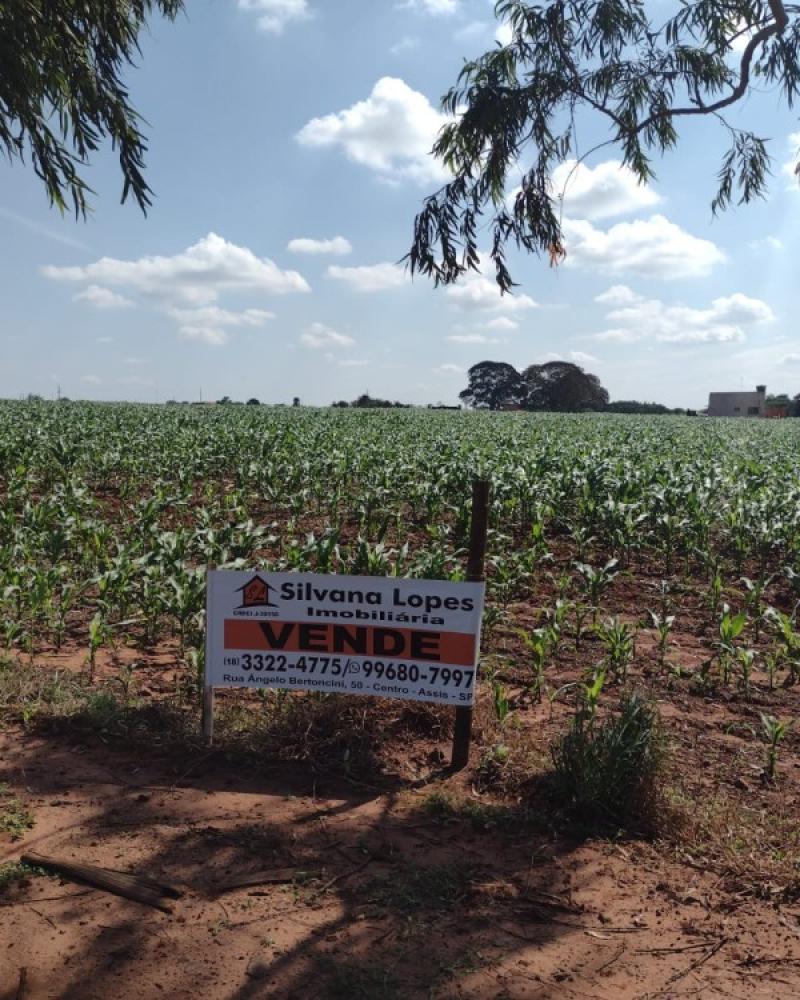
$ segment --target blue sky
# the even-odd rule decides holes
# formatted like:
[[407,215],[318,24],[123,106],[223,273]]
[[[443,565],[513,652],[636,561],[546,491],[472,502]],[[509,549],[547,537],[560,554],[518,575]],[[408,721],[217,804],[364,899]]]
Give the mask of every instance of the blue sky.
[[[95,158],[86,176],[97,193],[88,222],[58,216],[29,167],[0,161],[0,281],[0,396],[60,392],[73,398],[153,400],[257,396],[261,401],[324,404],[365,392],[411,402],[455,401],[470,364],[489,358],[521,366],[557,357],[574,360],[599,376],[614,398],[639,398],[686,406],[704,406],[708,392],[766,383],[771,391],[800,392],[800,294],[795,276],[800,237],[800,191],[786,169],[800,145],[797,117],[779,107],[777,94],[753,94],[731,117],[768,135],[775,163],[769,199],[712,220],[709,205],[726,137],[706,119],[683,123],[680,150],[656,164],[658,179],[648,188],[638,187],[606,148],[573,173],[563,201],[568,257],[556,270],[534,257],[512,257],[517,295],[501,298],[489,276],[474,275],[457,288],[435,290],[422,278],[411,283],[396,263],[408,249],[414,214],[442,177],[427,151],[442,120],[437,103],[467,58],[493,44],[498,27],[490,0],[197,0],[177,23],[154,22],[130,84],[135,105],[148,121],[147,179],[158,196],[146,219],[132,202],[120,206],[121,177],[110,149]],[[581,137],[584,150],[604,137],[597,122],[586,120]],[[553,178],[562,187],[568,166]]]

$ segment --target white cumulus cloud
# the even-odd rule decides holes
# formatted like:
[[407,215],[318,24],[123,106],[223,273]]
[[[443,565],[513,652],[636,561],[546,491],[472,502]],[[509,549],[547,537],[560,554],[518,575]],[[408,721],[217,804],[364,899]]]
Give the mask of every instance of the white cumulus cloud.
[[547,356],[547,360],[564,360],[572,362],[580,366],[584,366],[588,364],[596,364],[601,363],[600,359],[593,355],[577,350],[571,350],[563,354],[550,352]]
[[418,48],[420,44],[420,39],[414,36],[409,36],[407,35],[402,37],[395,43],[389,49],[390,54],[395,55]]
[[375,85],[369,97],[343,110],[310,120],[297,134],[297,141],[308,147],[341,149],[350,161],[369,167],[384,179],[393,182],[407,178],[425,184],[440,182],[447,176],[442,165],[431,156],[431,149],[438,132],[448,119],[433,107],[424,95],[414,90],[399,78],[383,77]]
[[462,374],[465,371],[463,367],[453,363],[445,363],[432,369],[435,374],[446,375]]
[[329,239],[296,238],[289,241],[287,248],[288,252],[313,255],[322,255],[329,254],[335,256],[344,256],[352,253],[352,246],[348,240],[340,235]]
[[416,9],[435,16],[451,15],[455,13],[459,6],[459,0],[405,0],[397,6],[406,9]]
[[288,23],[292,21],[306,20],[311,17],[311,10],[307,0],[238,0],[238,7],[242,10],[256,14],[258,26],[263,30],[275,34],[281,34]]
[[480,37],[491,34],[491,26],[490,22],[477,20],[468,22],[462,27],[456,30],[454,34],[454,38],[459,41],[471,41]]
[[301,334],[300,341],[304,346],[315,349],[345,348],[354,346],[356,342],[352,337],[342,334],[319,322],[314,322]]
[[341,360],[337,363],[339,367],[348,368],[366,367],[369,362],[364,359],[347,359],[345,360]]
[[206,306],[195,308],[168,308],[166,313],[178,323],[178,333],[184,339],[201,341],[213,346],[220,346],[228,342],[230,328],[243,327],[259,327],[269,320],[274,319],[274,313],[257,309],[247,309],[239,312],[223,309],[216,306]]
[[640,301],[642,297],[631,290],[628,286],[622,285],[614,285],[602,293],[596,296],[594,300],[596,302],[613,306],[624,305],[635,302]]
[[782,165],[781,172],[788,179],[787,188],[794,191],[800,191],[800,185],[796,171],[799,162],[800,146],[800,132],[794,132],[789,135],[787,141],[787,145],[791,152],[790,158]]
[[408,275],[403,267],[389,262],[384,262],[373,265],[346,267],[335,265],[330,265],[327,270],[328,276],[346,284],[354,291],[363,292],[376,292],[400,287],[408,283],[409,279]]
[[496,41],[503,47],[510,45],[513,39],[513,31],[511,25],[506,22],[502,22],[497,28],[495,34]]
[[634,274],[665,279],[672,279],[704,276],[725,259],[724,254],[713,242],[693,236],[661,215],[653,215],[649,219],[618,223],[607,230],[596,229],[589,221],[566,218],[563,224],[567,256],[564,264],[610,274]]
[[552,190],[555,197],[563,197],[563,206],[566,214],[574,218],[594,220],[631,213],[653,206],[661,201],[660,196],[647,185],[640,184],[632,170],[617,160],[609,160],[591,168],[572,159],[559,165],[552,174]]
[[458,283],[447,288],[445,294],[452,304],[463,310],[514,313],[536,308],[538,304],[528,295],[519,293],[515,294],[510,293],[502,294],[496,281],[478,272],[469,271],[459,279]]
[[129,307],[134,304],[131,300],[108,289],[92,283],[84,290],[73,296],[73,301],[84,301],[97,308],[103,309],[124,308]]
[[747,329],[773,321],[775,316],[767,303],[740,293],[735,293],[729,296],[714,299],[707,308],[701,309],[679,305],[670,305],[658,299],[638,299],[614,309],[607,314],[607,319],[614,325],[595,336],[598,340],[628,342],[651,338],[661,342],[678,343],[730,343],[744,341]]
[[748,246],[754,250],[760,250],[764,249],[771,250],[781,250],[783,247],[783,243],[779,238],[772,236],[767,236],[762,238],[756,239],[748,242]]
[[178,329],[179,336],[186,340],[197,341],[213,346],[221,346],[228,342],[228,333],[224,329],[217,327],[192,324],[183,324]]
[[257,257],[250,249],[236,245],[213,233],[208,235],[184,251],[172,256],[148,256],[133,260],[121,260],[107,257],[85,266],[45,266],[42,273],[50,279],[74,282],[88,282],[127,288],[143,295],[197,306],[213,303],[223,291],[249,291],[274,295],[310,291],[309,285],[298,272],[280,269],[271,259]]
[[456,334],[448,335],[446,339],[451,342],[455,343],[468,345],[473,344],[495,344],[501,342],[499,338],[488,337],[482,334],[476,333],[465,333],[461,334]]
[[800,353],[789,353],[781,358],[781,364],[796,365],[800,365]]
[[486,324],[487,329],[496,330],[504,330],[509,331],[519,329],[519,323],[516,321],[506,316],[499,316],[488,321]]

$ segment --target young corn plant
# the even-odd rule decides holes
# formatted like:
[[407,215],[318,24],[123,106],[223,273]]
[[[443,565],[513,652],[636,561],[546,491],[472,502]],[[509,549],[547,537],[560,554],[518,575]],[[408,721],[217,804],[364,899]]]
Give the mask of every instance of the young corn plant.
[[581,642],[585,633],[587,632],[586,623],[589,616],[592,610],[589,606],[576,602],[574,606],[575,627],[574,636],[576,653],[580,648]]
[[800,675],[800,634],[792,617],[776,609],[770,609],[768,617],[775,622],[779,634],[782,640],[783,650],[783,657],[788,667],[789,672],[785,682],[788,687],[796,684]]
[[496,719],[502,730],[505,725],[511,710],[506,688],[493,672],[489,676],[492,692],[493,706]]
[[53,607],[51,630],[56,651],[60,650],[65,638],[67,623],[67,616],[74,607],[80,590],[75,583],[64,582],[59,589],[58,600]]
[[547,628],[547,640],[551,652],[555,654],[557,650],[564,632],[567,615],[572,606],[563,599],[559,597],[552,608],[545,610],[545,615],[548,623]]
[[582,525],[578,524],[572,528],[572,538],[575,544],[577,557],[580,563],[583,563],[586,557],[589,546],[596,540],[590,529]]
[[93,617],[89,625],[89,649],[88,664],[89,684],[94,682],[97,652],[106,641],[110,638],[111,632],[101,612],[97,611]]
[[552,554],[549,550],[548,544],[545,535],[545,523],[542,517],[532,524],[528,539],[527,562],[532,571],[543,562],[552,560]]
[[170,615],[176,619],[178,629],[180,656],[183,657],[187,644],[194,645],[199,643],[200,620],[204,610],[205,600],[205,574],[201,568],[189,571],[179,571],[167,581],[168,587],[166,601],[166,608]]
[[203,644],[188,650],[185,658],[190,671],[186,686],[190,693],[198,694],[202,698],[205,682],[205,648]]
[[489,560],[493,570],[489,585],[493,593],[504,608],[508,606],[518,591],[520,582],[519,573],[519,568],[513,559],[499,556]]
[[746,611],[753,617],[754,625],[754,638],[757,643],[760,638],[760,631],[768,608],[763,601],[765,591],[775,577],[771,576],[761,577],[754,581],[747,577],[742,577],[741,581],[744,585],[747,592],[747,598]]
[[530,697],[537,702],[541,702],[543,692],[546,691],[545,666],[550,648],[549,635],[550,629],[537,629],[530,632],[523,630],[519,630],[519,635],[523,642],[529,655],[532,674],[532,678],[529,688]]
[[670,584],[669,580],[663,579],[658,583],[657,591],[660,601],[660,616],[664,619],[673,611],[673,603]]
[[762,732],[767,742],[767,747],[764,771],[765,778],[773,782],[776,776],[779,748],[788,733],[794,726],[796,720],[782,721],[769,714],[761,713]]
[[661,538],[664,554],[665,564],[664,568],[666,577],[670,577],[673,572],[675,551],[685,533],[686,528],[689,523],[688,519],[671,513],[665,513],[658,516],[656,520],[656,529]]
[[583,714],[587,720],[593,721],[596,716],[600,696],[606,681],[606,671],[603,666],[599,666],[593,671],[591,679],[583,684],[579,690],[579,694],[581,701],[578,707],[578,714]]
[[618,563],[618,559],[611,559],[601,567],[594,567],[585,563],[577,563],[576,568],[583,581],[592,611],[592,623],[596,626],[601,598],[608,589],[617,575],[616,567]]
[[770,692],[775,690],[775,677],[781,661],[781,653],[774,650],[769,650],[764,656],[764,666],[768,676],[768,684]]
[[731,670],[737,655],[737,648],[735,643],[742,633],[747,623],[747,617],[744,611],[733,616],[729,607],[725,604],[719,626],[719,639],[716,644],[719,651],[718,655],[721,681],[726,686],[729,682]]
[[491,604],[485,607],[482,620],[482,643],[487,646],[491,643],[499,625],[504,621],[505,617],[504,611],[495,605]]
[[616,617],[596,626],[595,630],[603,645],[605,650],[604,662],[617,681],[624,683],[627,679],[628,668],[635,655],[635,635],[629,625]]
[[718,618],[722,602],[722,593],[723,583],[721,574],[719,568],[715,566],[715,571],[710,582],[708,597],[707,602],[711,614],[712,622]]
[[755,656],[755,652],[751,649],[739,648],[736,653],[736,658],[740,674],[740,688],[745,698],[749,700],[751,692],[751,678]]
[[659,669],[664,670],[666,663],[666,658],[670,639],[675,619],[675,615],[665,615],[648,610],[651,626],[656,630],[658,638],[657,645],[659,656]]

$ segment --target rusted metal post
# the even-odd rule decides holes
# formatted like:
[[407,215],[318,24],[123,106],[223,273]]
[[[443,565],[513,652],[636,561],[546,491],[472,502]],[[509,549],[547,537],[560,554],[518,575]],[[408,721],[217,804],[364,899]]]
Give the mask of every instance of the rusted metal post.
[[205,618],[206,632],[203,661],[203,689],[202,712],[202,733],[203,739],[207,746],[212,746],[213,742],[214,714],[214,688],[208,684],[208,653],[210,646],[208,639],[208,631],[210,627],[209,605],[210,597],[210,584],[209,571],[213,568],[210,564],[206,570],[206,614]]
[[213,745],[214,711],[214,690],[212,687],[205,685],[203,691],[202,718],[202,733],[205,744],[210,747]]
[[[484,580],[484,567],[487,537],[489,506],[489,482],[484,480],[473,480],[471,522],[467,575],[468,582],[480,582]],[[451,764],[452,770],[461,770],[467,765],[470,751],[473,711],[472,707],[456,707],[455,721]],[[477,673],[473,684],[477,685]]]

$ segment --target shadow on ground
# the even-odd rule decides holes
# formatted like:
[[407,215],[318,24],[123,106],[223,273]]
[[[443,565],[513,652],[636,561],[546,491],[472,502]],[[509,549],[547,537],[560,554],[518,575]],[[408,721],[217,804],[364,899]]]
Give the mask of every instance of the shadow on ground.
[[[586,926],[598,926],[596,914],[573,900],[590,874],[567,862],[578,846],[552,835],[545,815],[533,820],[529,810],[494,807],[470,797],[461,777],[439,778],[420,788],[387,774],[374,784],[321,774],[309,766],[266,759],[248,764],[219,752],[108,745],[84,727],[48,724],[30,732],[5,732],[0,779],[24,794],[36,817],[36,826],[21,844],[0,844],[0,862],[14,860],[25,850],[137,872],[182,886],[186,892],[169,916],[99,891],[43,878],[17,880],[6,889],[0,944],[4,955],[1,1000],[16,997],[18,970],[28,968],[30,997],[95,998],[155,997],[296,998],[370,998],[548,996],[547,976],[529,970],[529,958],[517,962],[517,987],[508,987],[509,968],[522,952],[544,949],[568,935],[571,959],[599,960],[609,951],[585,935]],[[217,892],[233,876],[264,871],[287,873],[284,883]]]

